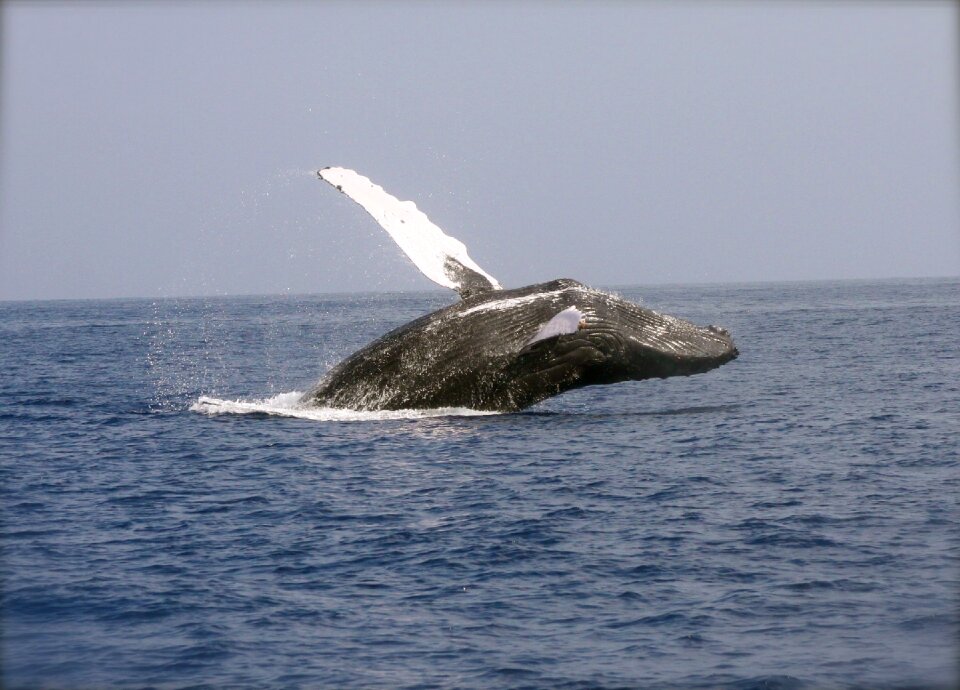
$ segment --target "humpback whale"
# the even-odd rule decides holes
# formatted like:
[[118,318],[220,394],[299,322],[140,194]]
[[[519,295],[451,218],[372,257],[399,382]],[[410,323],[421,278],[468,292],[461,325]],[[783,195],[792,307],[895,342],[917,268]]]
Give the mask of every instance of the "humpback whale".
[[563,392],[584,386],[703,373],[739,356],[729,332],[713,325],[704,327],[641,307],[617,296],[566,278],[514,289],[505,289],[470,258],[464,245],[438,228],[411,201],[400,201],[353,170],[333,167],[318,171],[319,177],[362,206],[393,238],[416,266],[434,282],[459,292],[461,300],[393,330],[336,365],[301,399],[302,404],[359,410],[386,410],[460,407],[493,411],[517,411]]

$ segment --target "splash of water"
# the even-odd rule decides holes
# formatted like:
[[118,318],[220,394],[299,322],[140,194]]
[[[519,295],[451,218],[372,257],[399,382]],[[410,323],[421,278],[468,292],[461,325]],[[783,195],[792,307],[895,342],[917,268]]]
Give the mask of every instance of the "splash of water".
[[315,407],[300,403],[303,393],[296,390],[267,398],[250,400],[230,400],[201,396],[197,400],[189,409],[206,415],[243,414],[261,414],[292,417],[317,421],[370,421],[403,420],[455,416],[480,416],[500,414],[496,412],[474,410],[460,407],[452,407],[429,409],[405,410],[363,411],[333,408]]

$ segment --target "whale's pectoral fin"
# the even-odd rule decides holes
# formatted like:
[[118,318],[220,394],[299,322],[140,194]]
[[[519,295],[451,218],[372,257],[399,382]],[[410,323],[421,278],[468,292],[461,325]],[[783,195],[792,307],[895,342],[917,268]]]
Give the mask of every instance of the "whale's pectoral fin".
[[560,311],[540,326],[535,335],[527,341],[517,353],[511,365],[512,388],[511,397],[518,406],[523,407],[571,388],[585,385],[584,375],[592,367],[603,363],[607,357],[588,339],[578,335],[585,326],[585,314],[574,305]]
[[589,382],[583,378],[590,367],[601,365],[606,361],[606,356],[589,341],[575,336],[570,333],[557,333],[529,343],[520,350],[512,365],[512,399],[520,408],[570,389],[584,385]]
[[410,201],[400,201],[370,180],[352,170],[336,167],[328,167],[318,171],[318,176],[364,208],[394,240],[397,244],[424,275],[439,285],[456,290],[464,297],[501,288],[500,284],[470,258],[464,243],[447,235]]
[[464,298],[494,290],[500,289],[499,285],[491,282],[488,277],[466,266],[457,259],[451,256],[447,256],[444,262],[444,272],[455,286],[456,291]]

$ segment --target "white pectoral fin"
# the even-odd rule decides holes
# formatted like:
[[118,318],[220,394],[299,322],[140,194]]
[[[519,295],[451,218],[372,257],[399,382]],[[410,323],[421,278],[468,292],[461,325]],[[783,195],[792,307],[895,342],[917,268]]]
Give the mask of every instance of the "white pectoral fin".
[[556,336],[573,333],[577,332],[584,317],[584,313],[578,310],[575,306],[571,306],[558,313],[540,328],[534,337],[529,340],[523,347],[527,347],[539,341]]
[[457,239],[447,235],[410,201],[399,200],[365,177],[347,168],[329,167],[318,171],[319,177],[335,187],[365,209],[388,233],[423,274],[438,284],[455,290],[465,297],[470,294],[501,288],[499,282],[480,268],[469,256],[465,245]]

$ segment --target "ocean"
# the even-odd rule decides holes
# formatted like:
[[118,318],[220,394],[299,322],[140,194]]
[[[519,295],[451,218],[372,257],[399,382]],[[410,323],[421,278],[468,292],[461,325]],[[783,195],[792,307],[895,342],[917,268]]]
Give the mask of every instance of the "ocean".
[[298,409],[293,402],[333,364],[384,332],[456,299],[450,292],[139,300],[0,302],[0,489],[2,497],[2,686],[6,688],[767,688],[957,688],[960,612],[960,278],[942,279],[616,288],[617,293],[657,310],[732,331],[741,358],[705,375],[586,388],[568,393],[517,414],[479,414],[458,410],[382,414]]

